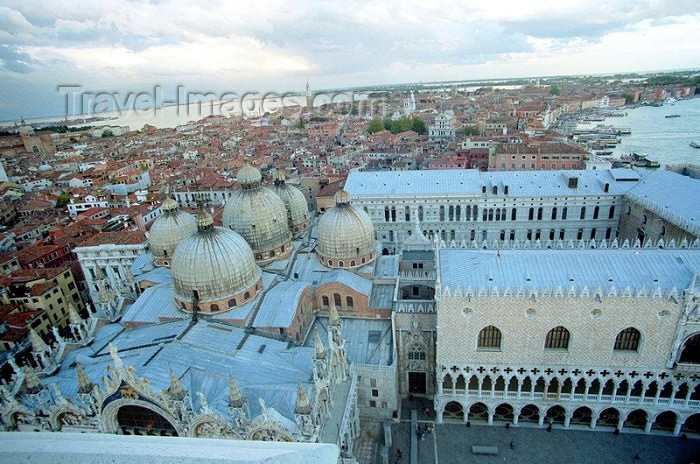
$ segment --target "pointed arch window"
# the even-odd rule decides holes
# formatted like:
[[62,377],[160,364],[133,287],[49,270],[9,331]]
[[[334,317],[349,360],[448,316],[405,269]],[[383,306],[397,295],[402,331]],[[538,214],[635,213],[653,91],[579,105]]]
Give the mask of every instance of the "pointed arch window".
[[545,345],[545,349],[568,349],[570,337],[570,333],[565,327],[561,326],[557,326],[549,331],[546,336]]
[[502,335],[500,330],[496,327],[491,325],[486,327],[481,330],[478,337],[477,346],[478,349],[495,349],[497,350],[501,348]]
[[640,331],[633,327],[628,327],[617,334],[614,346],[614,351],[638,351],[641,338],[641,334]]

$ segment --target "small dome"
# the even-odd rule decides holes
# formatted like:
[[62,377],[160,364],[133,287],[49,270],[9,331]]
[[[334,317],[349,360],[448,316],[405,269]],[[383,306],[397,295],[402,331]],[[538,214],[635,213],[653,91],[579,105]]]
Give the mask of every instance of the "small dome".
[[163,213],[160,217],[156,219],[151,227],[149,234],[149,246],[154,259],[155,264],[161,266],[170,266],[171,260],[178,244],[181,240],[194,234],[197,230],[196,222],[194,216],[185,212],[179,211],[177,202],[168,196],[163,202],[161,206]]
[[241,235],[248,243],[252,249],[258,263],[263,265],[278,258],[287,257],[291,251],[291,236],[288,226],[288,220],[287,211],[283,202],[272,190],[261,185],[257,185],[236,191],[227,201],[223,214],[223,224]]
[[376,245],[372,220],[366,212],[350,204],[350,198],[348,193],[343,190],[335,194],[336,206],[330,209],[319,219],[317,227],[317,243],[316,250],[323,263],[330,267],[357,267],[373,260],[376,254]]
[[285,183],[285,177],[284,172],[280,170],[276,173],[274,186],[271,188],[282,200],[287,211],[288,223],[289,228],[295,237],[304,232],[310,226],[310,214],[306,200],[303,193],[299,189],[292,185]]
[[252,166],[246,162],[242,168],[238,171],[237,176],[237,181],[241,184],[242,188],[246,189],[253,188],[257,187],[261,185],[262,177],[260,171]]
[[224,311],[241,304],[253,297],[261,287],[261,269],[257,266],[251,249],[242,237],[233,231],[220,227],[213,227],[211,216],[206,210],[201,210],[197,218],[198,229],[196,233],[180,242],[176,249],[173,257],[172,270],[176,301],[179,307],[191,312],[196,295],[199,311],[206,313]]
[[334,196],[334,200],[337,206],[338,205],[345,205],[350,204],[350,197],[349,193],[344,190],[339,190]]

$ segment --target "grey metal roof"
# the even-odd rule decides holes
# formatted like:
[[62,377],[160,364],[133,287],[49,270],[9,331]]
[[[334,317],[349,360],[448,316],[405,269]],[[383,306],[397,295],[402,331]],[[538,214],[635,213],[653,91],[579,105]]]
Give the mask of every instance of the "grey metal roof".
[[127,308],[123,314],[121,319],[122,323],[155,323],[159,322],[160,318],[190,318],[187,314],[179,310],[176,305],[174,299],[174,287],[172,281],[172,277],[169,280],[157,285],[147,288],[132,305]]
[[371,292],[372,282],[371,280],[345,270],[333,270],[322,275],[320,283],[338,282],[339,283],[345,285],[362,294],[369,296]]
[[254,321],[253,327],[290,327],[302,294],[310,285],[306,282],[285,281],[278,283],[265,294]]
[[696,235],[700,235],[700,180],[692,178],[668,171],[656,171],[646,176],[626,194],[627,198],[639,204],[668,221]]
[[[263,398],[268,406],[279,412],[290,427],[295,428],[293,411],[296,401],[297,382],[302,381],[310,395],[313,347],[296,347],[283,342],[250,334],[241,348],[237,347],[246,335],[243,329],[203,319],[191,327],[189,319],[134,328],[114,334],[114,325],[106,326],[124,364],[134,366],[137,375],[149,379],[154,392],[165,390],[170,386],[169,373],[170,367],[179,376],[184,388],[190,391],[196,408],[200,406],[196,391],[206,395],[209,406],[225,417],[229,416],[228,407],[228,376],[232,374],[240,390],[246,397],[253,417],[261,413],[257,398]],[[74,363],[77,358],[93,383],[100,384],[112,359],[105,345],[94,355],[91,350],[83,348],[65,360],[60,371],[55,375],[41,379],[45,384],[56,383],[66,397],[77,395],[77,375]]]
[[585,286],[592,292],[599,287],[607,291],[613,286],[620,291],[628,287],[637,291],[643,287],[652,292],[658,288],[665,292],[675,288],[680,292],[689,285],[693,272],[700,272],[700,250],[674,249],[595,249],[553,250],[542,249],[489,251],[456,249],[441,249],[440,254],[440,276],[442,286],[470,288],[477,290],[481,288],[517,291],[521,286],[526,289],[537,288],[541,289],[561,287],[566,290],[572,287],[581,289]]
[[394,284],[378,284],[374,283],[368,305],[369,309],[382,310],[387,310],[392,309],[393,306]]
[[[386,366],[393,364],[393,338],[390,319],[350,318],[341,318],[343,334],[348,360],[352,363]],[[317,327],[324,346],[328,347],[327,333],[328,317],[318,317],[314,323],[310,333],[314,332]],[[306,346],[313,348],[314,344],[314,336],[309,336],[306,341]]]
[[398,277],[399,259],[399,255],[381,255],[377,257],[377,262],[374,276],[377,278],[385,278],[394,279]]
[[[509,197],[608,195],[622,195],[636,184],[632,181],[616,181],[616,177],[627,179],[640,179],[634,171],[623,169],[607,170],[532,171],[484,172],[473,170],[427,170],[364,172],[353,171],[349,175],[344,188],[349,192],[352,198],[412,195],[465,195],[482,196],[482,187],[486,187],[486,197],[503,197],[504,186],[509,186]],[[578,184],[576,188],[568,188],[569,177],[578,177]],[[498,186],[498,194],[492,195],[492,186]],[[609,183],[609,193],[604,192],[605,183]]]
[[159,284],[160,283],[172,282],[172,274],[169,268],[162,267],[158,267],[154,269],[143,273],[135,277],[135,282],[147,281]]

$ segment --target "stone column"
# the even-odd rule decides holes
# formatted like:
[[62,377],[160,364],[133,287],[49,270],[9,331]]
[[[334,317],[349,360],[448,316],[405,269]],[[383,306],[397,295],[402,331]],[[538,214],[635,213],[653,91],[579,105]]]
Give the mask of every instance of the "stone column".
[[564,421],[564,428],[568,429],[570,426],[571,414],[566,414]]
[[514,408],[513,425],[516,426],[518,425],[519,417],[519,413],[516,413],[515,409]]
[[681,430],[682,424],[681,420],[677,418],[676,423],[674,427],[673,434],[675,435],[679,435]]
[[541,428],[543,425],[544,419],[544,415],[546,412],[543,414],[541,410],[540,410],[538,418],[538,424]]
[[618,422],[617,428],[620,432],[623,430],[625,418],[624,418],[621,413]]
[[594,416],[592,413],[590,428],[593,430],[595,430],[597,423],[597,415]]
[[648,434],[650,433],[652,428],[653,422],[652,420],[649,420],[649,416],[647,414],[647,421],[644,428],[644,432]]

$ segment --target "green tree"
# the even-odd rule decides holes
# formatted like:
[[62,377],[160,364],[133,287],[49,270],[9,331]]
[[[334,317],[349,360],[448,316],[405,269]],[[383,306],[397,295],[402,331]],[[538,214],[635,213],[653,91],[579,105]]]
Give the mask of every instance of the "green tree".
[[369,123],[367,130],[368,133],[371,134],[385,130],[385,125],[383,121],[381,119],[377,118],[373,118]]
[[475,125],[473,125],[463,126],[462,130],[465,136],[476,136],[480,135],[480,133],[479,128]]
[[70,195],[66,193],[62,193],[64,194],[59,195],[57,199],[55,207],[58,208],[63,208],[70,200]]
[[625,99],[625,103],[626,105],[634,103],[635,99],[635,97],[633,94],[629,93],[623,93],[621,96]]
[[113,134],[111,130],[107,129],[102,132],[102,137],[109,137],[113,136]]
[[561,90],[559,86],[553,85],[550,87],[550,91],[549,94],[554,96],[558,96],[561,94]]
[[420,117],[414,116],[413,119],[412,126],[412,130],[419,134],[423,135],[427,133],[427,127],[424,120]]

